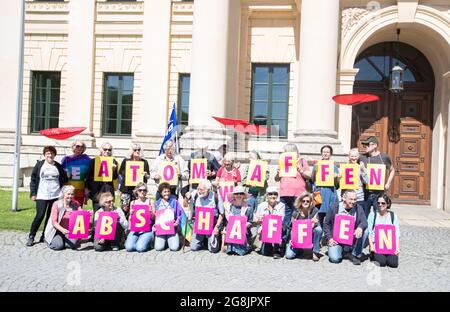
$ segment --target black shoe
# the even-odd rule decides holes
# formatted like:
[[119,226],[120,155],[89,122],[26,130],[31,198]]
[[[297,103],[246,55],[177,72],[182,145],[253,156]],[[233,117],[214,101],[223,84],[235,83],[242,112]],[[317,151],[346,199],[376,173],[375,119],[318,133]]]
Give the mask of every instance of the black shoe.
[[41,236],[39,242],[40,243],[44,243],[45,241],[45,237],[43,236]]
[[352,260],[352,254],[348,252],[344,253],[343,254],[343,259],[346,260]]
[[283,257],[279,254],[279,253],[275,253],[273,256],[274,259],[279,259]]
[[34,242],[34,238],[30,237],[29,237],[26,243],[26,246],[31,247],[29,246],[33,246]]
[[352,259],[352,263],[355,265],[361,265],[361,259],[355,256],[353,256]]

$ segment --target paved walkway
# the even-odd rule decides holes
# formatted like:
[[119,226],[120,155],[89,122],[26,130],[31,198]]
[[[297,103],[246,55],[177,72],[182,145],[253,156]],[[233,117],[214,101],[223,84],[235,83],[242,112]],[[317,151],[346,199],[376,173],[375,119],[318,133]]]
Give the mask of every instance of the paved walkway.
[[449,214],[425,207],[394,207],[401,218],[401,245],[400,264],[398,269],[381,268],[368,261],[363,262],[359,267],[346,260],[340,264],[331,264],[325,255],[318,263],[301,259],[290,260],[282,259],[277,260],[254,253],[243,257],[212,254],[206,251],[192,252],[188,250],[175,252],[166,251],[160,252],[151,251],[142,254],[128,253],[124,250],[99,253],[93,251],[91,243],[84,244],[81,251],[64,250],[59,252],[50,250],[43,244],[37,244],[32,247],[25,247],[26,233],[6,231],[0,233],[0,291],[201,291],[391,291],[450,291],[450,242]]

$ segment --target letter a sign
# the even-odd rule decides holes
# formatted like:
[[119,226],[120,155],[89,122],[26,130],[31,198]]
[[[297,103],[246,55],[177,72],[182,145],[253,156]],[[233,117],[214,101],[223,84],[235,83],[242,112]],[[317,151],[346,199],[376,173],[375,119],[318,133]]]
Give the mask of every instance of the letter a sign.
[[94,162],[94,181],[97,182],[111,182],[113,179],[112,167],[113,161],[112,157],[108,157],[96,156]]
[[241,245],[245,245],[246,239],[246,227],[247,217],[245,216],[230,216],[228,220],[228,222],[226,230],[225,242],[228,243],[236,244]]
[[257,160],[251,160],[249,165],[247,177],[246,185],[251,186],[264,187],[266,178],[266,173],[268,164],[267,161]]
[[69,229],[68,238],[71,239],[81,239],[88,238],[89,236],[90,215],[89,211],[84,211],[80,210],[78,211],[73,211],[70,216],[69,223]]

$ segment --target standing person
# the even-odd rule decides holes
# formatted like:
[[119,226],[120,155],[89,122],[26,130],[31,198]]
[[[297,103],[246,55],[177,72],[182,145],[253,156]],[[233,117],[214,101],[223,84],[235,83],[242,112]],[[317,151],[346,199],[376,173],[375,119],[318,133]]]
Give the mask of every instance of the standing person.
[[[333,263],[341,262],[345,252],[345,257],[350,251],[352,254],[350,258],[354,265],[360,265],[363,246],[363,241],[362,236],[364,231],[367,227],[367,221],[362,207],[356,204],[356,192],[353,190],[346,190],[342,196],[343,200],[342,202],[336,202],[331,205],[330,209],[328,209],[324,222],[324,237],[328,244],[328,253],[329,261]],[[353,246],[348,246],[337,243],[333,238],[334,221],[337,214],[353,216],[355,217],[354,237]]]
[[130,161],[142,161],[144,165],[143,178],[143,182],[147,183],[148,178],[150,178],[149,169],[149,165],[146,159],[143,158],[143,151],[140,145],[136,143],[132,143],[130,151],[129,158],[124,159],[121,164],[118,175],[122,177],[122,183],[120,184],[121,200],[121,208],[124,212],[127,217],[129,216],[130,202],[135,199],[136,199],[134,193],[133,193],[135,186],[126,186],[125,184],[127,171],[126,173],[126,163]]
[[[149,250],[154,239],[154,234],[151,230],[147,232],[130,232],[125,243],[125,247],[128,252],[136,251],[140,253],[145,252]],[[135,200],[131,202],[130,214],[134,213],[132,207],[135,204],[144,205],[148,205],[149,207],[151,223],[154,224],[155,214],[155,210],[153,201],[147,197],[148,189],[146,183],[141,182],[136,186],[134,191],[136,198]]]
[[84,154],[86,150],[86,146],[84,142],[77,140],[72,143],[72,150],[73,154],[66,156],[62,159],[61,164],[64,169],[67,173],[69,179],[68,184],[75,186],[75,200],[79,202],[81,206],[87,203],[88,196],[89,192],[86,186],[86,179],[90,164],[91,160],[88,155]]
[[369,213],[373,208],[373,212],[374,211],[378,210],[377,201],[378,196],[384,192],[388,192],[391,186],[393,179],[395,175],[395,169],[393,165],[392,161],[388,155],[379,151],[379,142],[377,138],[372,136],[366,140],[361,142],[361,143],[365,149],[366,154],[361,156],[360,159],[364,164],[367,168],[367,164],[384,164],[386,167],[386,171],[388,175],[384,188],[384,190],[365,190],[365,198],[367,207],[366,209]]
[[[225,215],[227,222],[230,216],[246,216],[247,220],[245,232],[246,232],[246,240],[244,245],[232,244],[227,244],[226,254],[231,255],[236,254],[242,256],[250,252],[251,250],[251,236],[250,227],[252,226],[253,218],[253,210],[249,208],[245,200],[246,196],[245,188],[241,186],[234,187],[233,195],[233,199],[229,207],[224,209],[225,211]],[[223,232],[225,235],[226,229]]]
[[[150,172],[150,176],[155,182],[158,186],[161,178],[160,173],[160,164],[164,161],[171,162],[175,164],[178,177],[179,181],[178,185],[171,186],[171,194],[178,198],[179,191],[181,183],[181,180],[187,181],[189,178],[189,171],[183,158],[179,155],[175,155],[175,144],[173,140],[168,140],[163,146],[164,154],[157,156],[151,167]],[[156,195],[156,200],[160,199],[160,195],[158,192]]]
[[[384,194],[380,194],[377,200],[378,208],[378,212],[371,211],[368,218],[368,227],[364,233],[363,241],[365,241],[368,237],[369,241],[369,249],[371,253],[372,259],[376,262],[382,267],[386,266],[394,268],[398,267],[399,256],[400,250],[400,231],[398,219],[397,215],[390,211],[391,204],[391,200],[387,194],[383,193]],[[396,250],[394,255],[377,254],[375,251],[375,247],[374,243],[375,239],[375,233],[374,229],[376,224],[385,225],[394,225],[396,233]]]
[[170,187],[169,183],[161,183],[158,188],[158,192],[161,194],[161,198],[155,202],[155,212],[161,209],[172,209],[174,217],[174,221],[175,233],[170,235],[155,235],[155,251],[161,251],[165,249],[168,244],[170,251],[177,251],[180,246],[179,236],[177,232],[180,223],[181,215],[181,209],[183,209],[177,199],[173,196],[171,196]]
[[197,207],[208,207],[214,209],[214,229],[212,235],[206,235],[193,233],[190,245],[190,251],[199,251],[204,245],[206,243],[208,250],[213,253],[217,253],[221,247],[221,234],[224,212],[223,205],[219,203],[218,196],[211,189],[212,187],[210,182],[206,180],[199,183],[198,188],[191,193],[193,194],[187,193],[186,196],[190,201],[190,220],[195,220],[195,211]]
[[[66,173],[60,164],[54,160],[57,153],[54,146],[45,146],[43,150],[44,160],[38,161],[34,167],[31,175],[30,190],[30,194],[31,200],[36,202],[36,214],[32,223],[26,246],[33,246],[35,236],[45,216],[45,226],[48,222],[53,204],[59,197],[61,188],[68,180]],[[43,232],[39,242],[44,242],[44,232]]]
[[[367,182],[367,172],[363,162],[360,162],[360,169],[358,189],[354,190],[356,191],[357,199],[357,204],[361,206],[364,210],[366,217],[368,216],[369,212],[364,197],[364,186]],[[360,157],[359,153],[358,148],[354,148],[349,151],[349,164],[358,164],[359,157]]]
[[220,182],[234,182],[235,186],[240,183],[241,183],[241,175],[239,169],[237,169],[234,165],[235,161],[234,156],[230,153],[226,153],[223,159],[223,165],[218,171],[214,183],[217,187],[218,186]]
[[[296,199],[295,204],[296,210],[292,216],[292,222],[295,220],[303,220],[307,219],[311,220],[313,229],[313,238],[312,236],[313,244],[312,257],[313,261],[319,261],[320,257],[320,242],[322,235],[322,229],[318,221],[318,209],[314,206],[312,193],[305,191]],[[296,249],[292,247],[292,243],[291,239],[286,249],[286,259],[294,259],[301,252],[306,250]],[[290,230],[289,228],[289,233],[291,233],[292,225]]]
[[[86,180],[87,189],[89,190],[89,198],[92,200],[94,213],[100,208],[98,196],[102,193],[110,192],[114,197],[115,192],[114,185],[114,180],[117,180],[118,176],[118,162],[113,157],[112,172],[112,181],[108,182],[103,182],[95,181],[95,175],[94,171],[95,167],[95,158],[91,161],[90,165]],[[112,157],[113,146],[109,142],[105,142],[100,146],[99,156],[106,157]]]
[[[312,178],[314,182],[313,191],[320,191],[321,199],[322,197],[322,202],[319,207],[318,206],[319,210],[318,214],[320,226],[323,228],[323,224],[325,216],[330,207],[333,203],[338,202],[337,187],[335,186],[339,184],[340,173],[338,168],[335,163],[334,168],[335,181],[334,186],[329,187],[321,186],[316,186],[315,180],[317,168],[317,165],[313,167]],[[332,146],[326,145],[321,147],[321,154],[322,160],[330,160],[333,153]]]
[[[249,187],[246,183],[249,173],[249,165],[247,165],[243,174],[242,181],[243,186],[248,186],[248,191],[250,196],[247,200],[247,203],[252,210],[256,212],[256,207],[262,202],[266,193],[266,189],[268,185],[268,181],[270,177],[270,170],[268,165],[266,172],[266,179],[264,185],[264,187],[250,186]],[[254,150],[249,152],[249,161],[254,160],[262,160],[262,159],[258,151]]]
[[100,212],[114,212],[118,213],[116,230],[114,240],[110,241],[104,239],[94,240],[94,250],[100,252],[104,251],[110,248],[114,251],[118,251],[120,249],[120,245],[125,233],[128,228],[128,223],[127,219],[125,215],[121,209],[117,209],[114,205],[114,198],[111,193],[107,192],[108,193],[101,193],[99,197],[99,203],[100,207],[95,214],[94,219],[94,230],[96,227]]
[[45,232],[45,241],[48,245],[50,249],[57,250],[61,250],[67,247],[74,250],[78,248],[78,239],[68,239],[70,216],[72,212],[81,209],[80,204],[74,199],[75,193],[75,188],[71,185],[64,185],[61,190],[60,199],[54,202],[52,207],[51,216],[46,225]]
[[307,162],[304,158],[301,157],[297,147],[295,144],[290,143],[285,145],[282,152],[295,152],[297,155],[297,171],[295,177],[279,177],[279,167],[275,177],[275,182],[280,182],[280,200],[285,204],[285,215],[283,221],[283,232],[282,255],[284,255],[284,250],[287,243],[287,238],[288,234],[287,230],[291,225],[291,218],[292,214],[295,210],[294,203],[298,195],[306,191],[306,183],[305,179],[311,178],[311,172]]
[[266,192],[266,196],[267,200],[259,204],[255,214],[254,215],[254,222],[253,224],[257,226],[256,233],[256,237],[255,246],[260,249],[260,253],[265,256],[273,256],[274,259],[278,259],[282,257],[280,253],[280,244],[276,244],[266,243],[261,242],[262,228],[262,222],[265,215],[272,215],[281,216],[282,220],[284,218],[285,210],[285,205],[279,200],[279,196],[278,189],[273,186],[267,188]]

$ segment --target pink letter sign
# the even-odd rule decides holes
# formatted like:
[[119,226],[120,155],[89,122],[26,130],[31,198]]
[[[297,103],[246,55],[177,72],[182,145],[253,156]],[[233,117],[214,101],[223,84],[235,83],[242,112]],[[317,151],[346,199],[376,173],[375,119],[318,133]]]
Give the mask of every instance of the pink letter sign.
[[282,218],[281,216],[273,215],[264,215],[262,225],[262,232],[261,241],[265,243],[272,243],[279,244],[281,243],[282,227]]
[[268,164],[267,161],[259,160],[251,160],[248,168],[248,172],[247,176],[246,183],[247,186],[251,186],[264,187],[266,178],[266,173]]
[[323,160],[319,160],[318,162],[317,160],[316,171],[316,185],[319,186],[334,186],[334,163],[333,161]]
[[209,235],[211,235],[213,231],[214,227],[214,208],[206,207],[196,207],[195,210],[195,219],[193,232],[196,234]]
[[357,164],[341,164],[340,167],[340,172],[341,176],[340,181],[340,188],[343,189],[358,189],[359,185],[359,165]]
[[162,161],[159,167],[160,170],[159,174],[161,178],[160,183],[166,182],[170,184],[171,185],[177,185],[178,183],[178,171],[177,166],[175,163],[167,161]]
[[281,177],[296,177],[297,173],[297,153],[293,152],[287,152],[285,153],[281,153],[279,159],[279,170],[280,168],[279,175]]
[[175,220],[174,219],[174,213],[172,209],[168,208],[166,209],[161,209],[156,211],[155,221],[156,235],[172,235],[175,233],[174,224]]
[[247,217],[245,216],[229,216],[228,222],[226,230],[225,242],[228,243],[236,244],[241,245],[245,245],[246,241],[246,229]]
[[110,240],[114,240],[115,236],[118,215],[117,212],[100,212],[98,218],[96,225],[95,233],[95,237],[93,237],[97,240],[101,239]]
[[99,182],[111,182],[113,179],[113,174],[112,169],[113,161],[112,157],[110,157],[96,156],[94,162],[94,181]]
[[292,223],[292,231],[291,235],[292,239],[292,248],[310,249],[313,247],[312,240],[312,223],[309,219],[307,220],[294,220]]
[[374,229],[375,233],[375,253],[380,254],[394,254],[397,248],[396,243],[396,229],[394,225],[385,225],[377,224]]
[[89,236],[90,215],[89,211],[85,211],[79,210],[77,211],[73,211],[70,216],[69,223],[69,229],[68,238],[71,239],[81,239],[88,238]]
[[355,220],[354,216],[336,214],[335,217],[333,232],[333,239],[338,243],[353,246],[353,240]]
[[222,202],[222,203],[231,202],[231,199],[232,193],[234,189],[234,182],[230,181],[223,181],[219,182],[218,190],[218,194]]
[[370,190],[384,190],[385,182],[386,166],[382,164],[367,164],[368,178],[369,180],[367,184],[367,189]]
[[127,161],[125,168],[125,185],[128,186],[136,186],[139,182],[143,182],[144,162],[142,161]]
[[142,205],[137,204],[133,204],[131,207],[132,213],[130,216],[130,231],[133,232],[149,232],[151,228],[151,223],[150,208],[148,205],[140,204]]
[[190,163],[190,179],[189,183],[191,184],[195,184],[200,182],[204,180],[206,180],[207,161],[206,157],[201,159],[192,159]]

